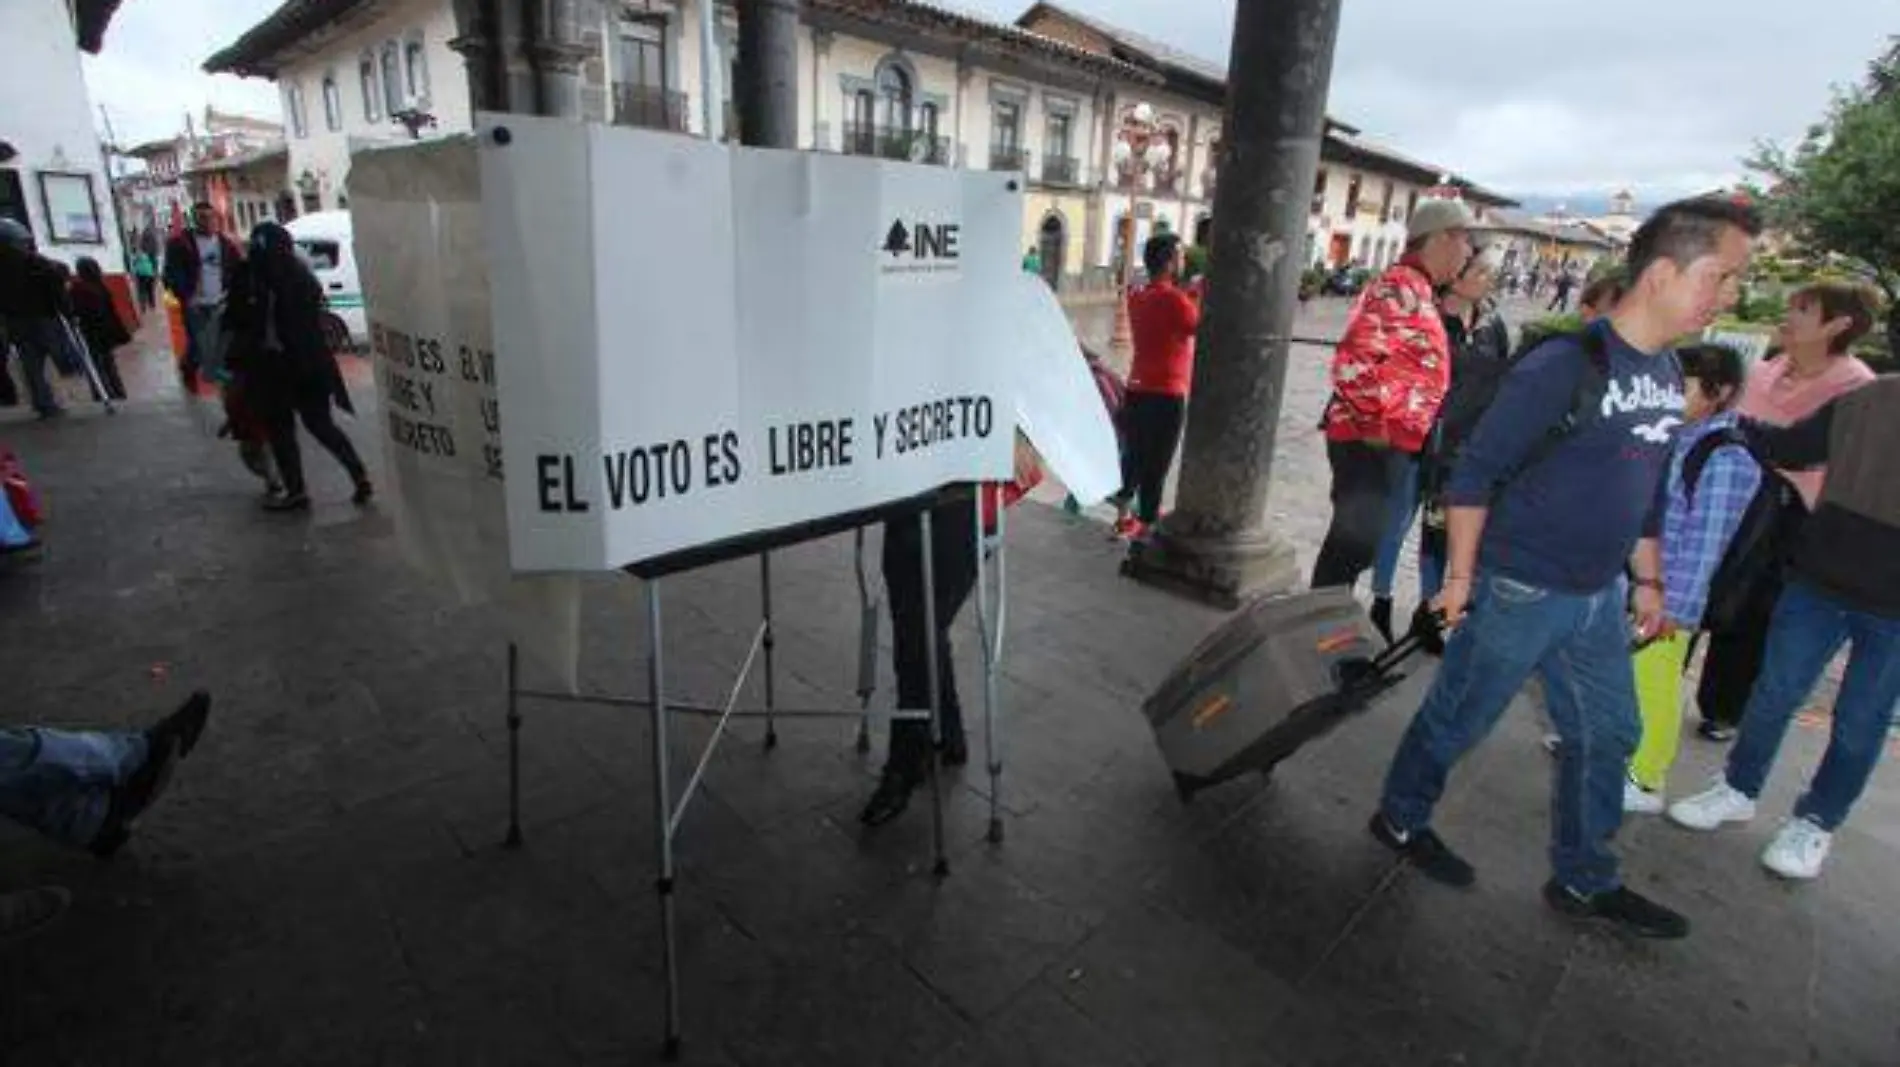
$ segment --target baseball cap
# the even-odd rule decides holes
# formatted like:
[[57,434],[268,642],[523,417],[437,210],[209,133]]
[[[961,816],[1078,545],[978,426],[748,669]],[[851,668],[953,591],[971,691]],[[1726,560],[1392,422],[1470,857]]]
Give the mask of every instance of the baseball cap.
[[1411,241],[1444,231],[1457,229],[1470,230],[1477,228],[1477,219],[1461,199],[1434,199],[1422,200],[1413,211],[1408,222],[1407,239]]

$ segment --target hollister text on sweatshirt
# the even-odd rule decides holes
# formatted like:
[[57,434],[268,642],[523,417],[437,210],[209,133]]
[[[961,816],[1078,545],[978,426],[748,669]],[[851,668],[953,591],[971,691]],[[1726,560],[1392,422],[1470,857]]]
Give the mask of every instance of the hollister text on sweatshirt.
[[1607,352],[1609,375],[1599,411],[1553,444],[1550,432],[1562,423],[1592,367],[1582,335],[1553,338],[1522,358],[1479,423],[1449,482],[1446,501],[1453,506],[1488,506],[1490,510],[1480,549],[1480,567],[1532,585],[1573,593],[1596,593],[1618,577],[1638,537],[1659,535],[1661,523],[1661,482],[1684,411],[1682,380],[1673,352],[1646,354],[1629,345],[1604,321],[1592,326]]

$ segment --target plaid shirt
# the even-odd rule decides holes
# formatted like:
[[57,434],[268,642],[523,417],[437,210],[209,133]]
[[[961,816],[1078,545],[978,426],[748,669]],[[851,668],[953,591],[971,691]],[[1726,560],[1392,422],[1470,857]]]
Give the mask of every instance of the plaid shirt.
[[1701,470],[1692,507],[1682,480],[1684,460],[1697,441],[1712,432],[1738,424],[1734,412],[1724,412],[1685,428],[1678,436],[1668,470],[1662,544],[1666,615],[1681,628],[1698,629],[1709,597],[1711,581],[1749,505],[1761,485],[1761,471],[1755,459],[1741,446],[1731,445],[1715,449]]

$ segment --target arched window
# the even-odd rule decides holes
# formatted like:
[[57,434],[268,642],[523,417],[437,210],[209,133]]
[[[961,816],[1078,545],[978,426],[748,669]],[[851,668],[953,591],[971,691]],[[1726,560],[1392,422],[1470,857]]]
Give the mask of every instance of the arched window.
[[376,62],[373,53],[365,52],[359,57],[358,70],[364,121],[372,124],[379,123],[383,117],[381,96],[378,83]]
[[895,64],[886,62],[877,73],[876,83],[880,110],[879,121],[893,132],[909,132],[912,125],[912,88],[910,76]]
[[382,85],[386,114],[393,117],[405,108],[402,73],[400,67],[400,53],[398,43],[392,40],[382,46],[380,58]]
[[429,94],[429,80],[424,42],[419,34],[411,34],[403,45],[403,61],[406,91],[410,99],[420,104],[427,101]]
[[326,126],[330,131],[338,131],[342,129],[343,115],[341,98],[334,68],[325,72],[321,87]]

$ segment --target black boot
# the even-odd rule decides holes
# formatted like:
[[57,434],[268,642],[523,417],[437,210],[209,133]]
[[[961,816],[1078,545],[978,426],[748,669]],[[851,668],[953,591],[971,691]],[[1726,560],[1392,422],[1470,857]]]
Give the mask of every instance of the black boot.
[[1379,596],[1374,598],[1369,611],[1370,621],[1388,645],[1394,642],[1392,623],[1394,606],[1392,598],[1388,596]]
[[860,815],[860,821],[868,827],[876,827],[895,819],[906,810],[917,781],[913,776],[887,768],[882,774],[879,784]]

